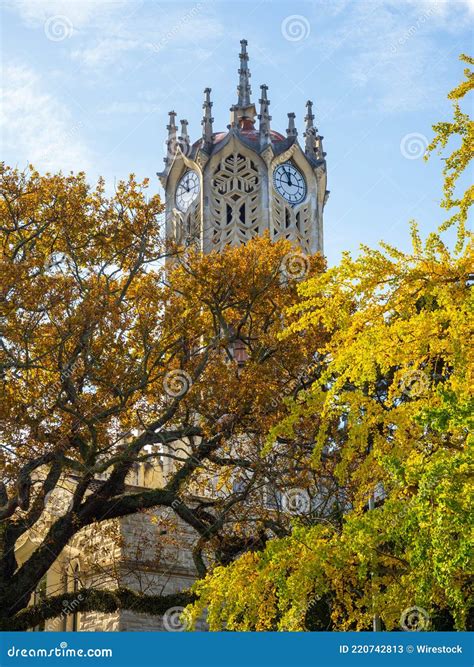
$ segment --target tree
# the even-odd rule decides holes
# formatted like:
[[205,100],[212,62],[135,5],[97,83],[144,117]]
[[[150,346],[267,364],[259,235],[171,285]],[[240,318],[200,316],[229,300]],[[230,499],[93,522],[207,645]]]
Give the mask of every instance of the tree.
[[[464,70],[465,79],[447,95],[453,101],[453,121],[436,123],[433,128],[435,135],[427,150],[426,159],[437,149],[440,153],[447,147],[451,139],[460,144],[445,160],[445,165],[443,169],[444,181],[444,197],[441,203],[441,207],[449,211],[454,209],[454,213],[443,226],[443,230],[456,224],[459,234],[458,243],[462,244],[470,207],[474,199],[474,185],[471,184],[461,196],[456,196],[456,187],[462,174],[466,172],[473,155],[474,135],[474,122],[468,114],[462,112],[459,101],[463,99],[474,87],[474,73],[469,67]],[[474,59],[462,53],[460,60],[474,66]]]
[[[312,353],[301,338],[280,340],[283,311],[296,302],[297,283],[288,267],[301,260],[309,276],[322,270],[322,258],[303,258],[285,242],[272,244],[267,238],[256,239],[246,246],[204,256],[193,250],[168,246],[161,237],[159,217],[163,206],[157,197],[146,198],[146,183],[137,183],[133,176],[108,197],[102,180],[92,189],[83,175],[41,175],[32,169],[25,173],[1,167],[2,286],[3,333],[1,366],[3,383],[0,504],[0,627],[20,630],[59,615],[69,595],[57,595],[29,607],[31,594],[66,545],[83,529],[97,530],[100,523],[153,508],[168,508],[197,534],[193,554],[197,573],[205,576],[208,564],[231,562],[239,553],[262,547],[271,536],[289,534],[288,515],[261,502],[267,488],[282,491],[310,473],[307,450],[264,452],[265,436],[288,409],[283,399],[309,380],[301,377]],[[172,596],[144,596],[129,590],[98,590],[84,589],[75,610],[111,611],[123,606],[158,614],[193,597],[188,591]],[[134,465],[158,457],[171,463],[166,482],[158,488],[131,490],[127,480]],[[48,512],[48,497],[73,479],[72,502],[53,516]],[[26,562],[18,563],[14,553],[25,535],[44,528],[36,548]],[[213,494],[205,491],[212,479],[217,482]]]
[[[442,229],[429,235],[423,244],[414,223],[412,227],[412,253],[405,253],[383,243],[378,251],[363,247],[357,260],[346,253],[339,265],[299,285],[300,303],[289,311],[299,319],[288,326],[284,338],[303,335],[308,339],[325,334],[310,371],[317,381],[296,396],[291,412],[269,433],[268,448],[280,440],[313,443],[313,469],[323,475],[330,462],[346,500],[341,516],[321,516],[309,526],[295,521],[291,535],[269,541],[261,552],[245,554],[227,568],[219,566],[193,587],[198,599],[187,611],[191,621],[206,608],[211,629],[240,630],[369,629],[376,613],[389,631],[418,618],[421,627],[439,629],[464,629],[472,624],[472,582],[469,577],[472,504],[472,375],[472,300],[471,287],[472,248],[465,226],[473,187],[460,196],[453,195],[456,182],[472,158],[472,122],[455,104],[455,122],[436,125],[432,149],[446,146],[449,137],[461,136],[462,144],[446,161],[444,207],[458,210]],[[443,242],[441,233],[456,222],[459,240],[453,253]],[[455,100],[472,88],[472,74],[468,72],[468,81],[450,94]]]

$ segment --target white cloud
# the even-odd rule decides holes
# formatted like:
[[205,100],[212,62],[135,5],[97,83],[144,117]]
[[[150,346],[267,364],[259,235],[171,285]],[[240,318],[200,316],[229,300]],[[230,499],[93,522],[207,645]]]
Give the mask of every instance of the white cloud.
[[39,169],[52,171],[87,170],[91,163],[91,157],[81,138],[82,128],[80,122],[74,122],[68,109],[51,94],[44,89],[42,80],[34,71],[27,67],[19,65],[5,65],[2,72],[3,86],[2,92],[3,102],[0,119],[5,157],[14,156],[12,163],[21,165],[29,162]]
[[223,23],[216,18],[208,1],[204,0],[185,5],[169,2],[152,5],[160,20],[150,22],[146,3],[135,0],[4,0],[4,6],[17,14],[28,28],[43,29],[51,41],[61,41],[61,46],[68,49],[72,60],[92,73],[102,74],[106,69],[117,64],[129,67],[132,55],[143,62],[152,57],[167,55],[177,48],[201,48],[201,45],[222,37],[224,33]]
[[457,55],[450,52],[448,46],[443,51],[436,47],[440,27],[451,32],[464,29],[466,20],[474,6],[474,0],[459,0],[455,2],[444,0],[407,0],[396,2],[392,0],[380,1],[367,0],[345,5],[344,14],[345,20],[339,27],[318,35],[319,47],[350,77],[354,90],[363,91],[367,96],[367,110],[386,112],[415,111],[432,108],[434,91],[440,88],[436,76],[444,71],[446,62]]
[[205,53],[200,45],[222,36],[224,27],[217,19],[201,15],[205,4],[198,3],[189,9],[169,13],[155,26],[146,25],[136,17],[136,21],[113,27],[109,25],[93,34],[90,39],[84,41],[70,53],[72,58],[83,66],[98,71],[122,61],[125,53],[134,53],[144,60],[164,55],[175,54],[177,48],[186,48],[188,57],[191,61],[196,52]]
[[474,13],[474,0],[405,0],[405,2],[420,11],[424,10],[427,11],[433,11],[438,15],[445,16],[449,14],[453,14],[460,11],[466,11],[469,13]]
[[162,107],[158,104],[148,102],[132,101],[126,101],[118,102],[116,101],[107,106],[100,108],[97,112],[105,115],[118,114],[148,114],[162,111]]
[[18,13],[23,22],[30,27],[37,27],[41,25],[48,19],[54,16],[64,16],[71,22],[75,30],[83,28],[92,22],[105,18],[115,12],[120,11],[130,5],[130,0],[8,0],[4,5]]
[[71,55],[72,59],[78,61],[84,66],[93,69],[103,68],[114,63],[122,57],[124,53],[142,48],[139,41],[130,39],[114,38],[106,38],[98,41],[94,46],[72,50]]

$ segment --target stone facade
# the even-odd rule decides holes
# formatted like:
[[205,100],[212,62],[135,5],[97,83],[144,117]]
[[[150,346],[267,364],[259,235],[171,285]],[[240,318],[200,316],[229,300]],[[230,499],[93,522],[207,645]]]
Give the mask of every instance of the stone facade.
[[[191,553],[196,534],[178,518],[172,509],[160,509],[104,522],[82,529],[64,550],[48,572],[39,590],[32,595],[32,604],[39,595],[59,595],[63,592],[73,592],[84,587],[111,589],[121,587],[140,592],[159,595],[175,593],[189,588],[197,577]],[[87,612],[76,612],[76,603],[66,604],[62,616],[47,621],[43,629],[49,631],[162,631],[168,629],[182,629],[179,623],[179,613],[173,610],[166,627],[163,617],[151,616],[129,610],[122,610],[115,613]],[[60,484],[61,491],[49,498],[43,518],[35,527],[35,531],[27,534],[16,553],[19,564],[25,561],[40,542],[51,522],[67,507],[74,485],[74,480],[66,479]],[[137,465],[127,478],[128,490],[133,493],[148,488],[163,487],[171,470],[159,455],[144,464]]]

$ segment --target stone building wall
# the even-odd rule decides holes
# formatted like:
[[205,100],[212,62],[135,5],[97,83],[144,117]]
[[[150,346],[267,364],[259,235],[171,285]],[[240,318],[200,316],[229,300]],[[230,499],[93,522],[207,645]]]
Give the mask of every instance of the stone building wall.
[[[176,517],[173,510],[160,508],[154,511],[133,515],[88,526],[77,535],[48,573],[47,580],[47,590],[49,594],[59,594],[63,591],[72,591],[83,587],[102,588],[110,590],[120,587],[151,595],[166,595],[188,589],[193,583],[197,575],[192,558],[192,548],[197,537],[192,529]],[[65,607],[63,616],[46,622],[45,630],[52,631],[163,631],[180,628],[178,618],[180,612],[173,609],[167,627],[162,617],[124,610],[109,614],[98,612],[75,612],[73,607]],[[71,576],[72,571],[77,572],[77,583]]]
[[87,612],[79,614],[79,631],[120,631],[120,612],[108,614],[97,612]]

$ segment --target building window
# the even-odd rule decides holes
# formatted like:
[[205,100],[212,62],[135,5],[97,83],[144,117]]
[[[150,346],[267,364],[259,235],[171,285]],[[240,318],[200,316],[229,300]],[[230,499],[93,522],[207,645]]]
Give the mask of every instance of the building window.
[[283,497],[283,493],[279,489],[272,485],[267,484],[264,489],[264,504],[266,508],[280,511],[284,509]]
[[[79,569],[79,565],[75,564],[73,568],[73,591],[76,595],[80,588]],[[78,620],[79,622],[78,612],[74,609],[72,616],[72,631],[78,631]]]
[[[46,597],[47,583],[46,576],[45,574],[38,584],[33,594],[33,605],[37,605],[44,601]],[[45,621],[43,621],[32,629],[34,631],[45,631]]]
[[243,366],[248,359],[249,355],[245,344],[242,340],[238,339],[233,343],[233,356],[239,367]]

